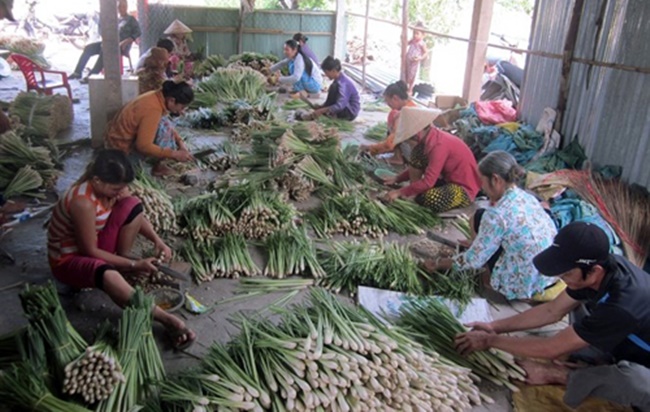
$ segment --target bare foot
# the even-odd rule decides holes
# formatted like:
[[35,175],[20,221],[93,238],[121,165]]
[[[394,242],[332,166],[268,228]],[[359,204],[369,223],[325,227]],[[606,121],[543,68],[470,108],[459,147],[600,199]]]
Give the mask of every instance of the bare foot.
[[168,316],[161,320],[167,331],[171,339],[173,348],[176,350],[182,350],[186,349],[193,344],[196,339],[196,333],[189,329],[181,319],[171,314],[167,314]]
[[531,385],[540,385],[555,384],[566,385],[568,376],[569,368],[555,363],[537,361],[530,359],[520,359],[516,362],[525,370],[527,375],[526,382]]

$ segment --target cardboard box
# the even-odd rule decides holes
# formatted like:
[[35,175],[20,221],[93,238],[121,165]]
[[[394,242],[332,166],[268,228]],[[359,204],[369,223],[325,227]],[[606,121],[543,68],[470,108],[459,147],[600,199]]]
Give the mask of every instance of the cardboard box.
[[465,99],[459,96],[449,95],[437,95],[435,100],[435,104],[437,108],[444,109],[454,109],[457,105],[462,107],[466,107],[468,103]]
[[446,110],[442,113],[434,120],[433,124],[438,127],[443,129],[452,128],[453,122],[459,119],[461,111],[465,108],[459,108],[457,109],[452,109]]

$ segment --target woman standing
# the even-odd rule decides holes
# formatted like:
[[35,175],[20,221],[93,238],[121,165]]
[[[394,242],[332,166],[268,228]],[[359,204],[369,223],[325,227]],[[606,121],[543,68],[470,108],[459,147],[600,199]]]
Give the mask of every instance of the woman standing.
[[[429,52],[424,41],[424,32],[417,30],[413,30],[413,38],[409,41],[406,58],[406,75],[408,86],[408,91],[409,95],[413,95],[413,89],[422,60],[425,60]],[[417,23],[415,27],[423,28],[422,23]]]
[[401,149],[396,148],[394,140],[397,122],[401,110],[405,107],[417,107],[416,103],[411,100],[408,91],[408,85],[402,80],[391,84],[385,89],[383,96],[386,103],[391,109],[387,121],[387,125],[388,133],[387,137],[384,141],[371,145],[361,145],[360,150],[369,152],[370,154],[375,155],[386,153],[393,151],[395,155],[390,163],[399,164],[404,164],[404,157]]
[[285,59],[277,63],[270,68],[271,73],[277,71],[286,66],[290,72],[289,76],[281,76],[279,82],[283,84],[288,84],[292,85],[292,93],[300,93],[304,91],[311,94],[315,94],[320,92],[322,84],[322,76],[315,62],[304,54],[295,40],[289,40],[285,42],[283,50]]
[[474,231],[477,233],[468,250],[451,259],[442,259],[424,262],[428,270],[439,270],[453,267],[457,269],[478,269],[486,266],[490,271],[490,284],[493,289],[502,294],[508,299],[531,299],[539,301],[551,300],[564,289],[564,283],[556,278],[542,276],[533,264],[533,257],[551,245],[556,234],[556,228],[551,218],[535,197],[519,188],[516,183],[523,175],[523,170],[517,163],[513,156],[504,151],[496,151],[488,154],[479,164],[480,177],[483,190],[489,197],[491,206],[486,209],[478,209],[473,220]]
[[[55,206],[48,227],[48,254],[50,266],[55,279],[75,288],[97,288],[106,292],[117,305],[124,307],[131,298],[134,289],[123,279],[122,272],[145,272],[151,274],[157,270],[158,258],[147,258],[135,260],[128,257],[136,235],[140,234],[153,243],[162,261],[171,259],[172,251],[155,232],[150,222],[145,218],[140,200],[130,195],[127,186],[134,178],[134,171],[126,155],[119,150],[104,150],[99,152],[94,161],[90,163],[84,175],[64,195]],[[167,313],[156,306],[153,310],[154,319],[164,324],[172,337],[174,348],[187,348],[197,337],[179,318]]]
[[[126,104],[111,122],[105,140],[106,147],[120,150],[128,154],[134,151],[141,156],[157,159],[171,159],[182,162],[187,162],[193,159],[182,139],[176,130],[169,116],[174,115],[180,115],[192,101],[194,96],[191,86],[184,82],[177,83],[168,79],[163,84],[161,90],[147,92]],[[153,174],[165,174],[169,172],[159,161],[153,170]]]
[[401,112],[395,136],[395,144],[407,141],[412,148],[409,168],[397,177],[385,179],[384,183],[388,185],[409,181],[408,186],[388,192],[386,200],[391,201],[401,197],[406,198],[414,197],[416,202],[428,208],[434,213],[441,213],[452,209],[470,206],[480,188],[480,181],[477,163],[469,147],[459,138],[432,126],[433,122],[440,112],[428,109],[405,107]]

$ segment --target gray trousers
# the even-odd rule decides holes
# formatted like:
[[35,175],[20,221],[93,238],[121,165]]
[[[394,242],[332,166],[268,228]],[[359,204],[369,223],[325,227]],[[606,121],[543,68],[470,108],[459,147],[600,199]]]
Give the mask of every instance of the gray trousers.
[[564,401],[568,406],[575,408],[586,398],[591,396],[608,400],[615,403],[636,408],[639,412],[650,412],[650,369],[638,364],[626,361],[621,361],[616,364],[581,368],[570,372],[567,385]]

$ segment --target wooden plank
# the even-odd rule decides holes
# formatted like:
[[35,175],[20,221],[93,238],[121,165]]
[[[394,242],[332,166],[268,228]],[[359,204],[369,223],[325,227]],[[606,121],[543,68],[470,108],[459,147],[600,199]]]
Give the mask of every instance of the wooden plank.
[[368,16],[369,18],[370,6],[370,0],[366,0],[366,6],[364,26],[363,50],[362,65],[362,89],[366,88],[366,75],[367,53],[368,31],[369,21]]
[[494,0],[475,0],[470,35],[470,40],[468,48],[467,59],[463,89],[463,97],[469,101],[477,101],[480,96],[483,72],[484,68],[493,10]]
[[[336,0],[336,11],[334,29],[334,35],[333,48],[332,52],[333,56],[344,57],[346,46],[346,32],[344,28],[345,24],[345,17],[346,9],[345,0]],[[311,35],[308,32],[307,35]]]
[[554,126],[555,130],[562,130],[561,128],[569,94],[571,82],[569,82],[573,56],[575,49],[584,3],[584,0],[576,0],[573,9],[570,24],[565,41],[562,66],[562,70],[560,80],[560,87],[557,108],[557,117]]
[[401,80],[406,81],[407,79],[407,62],[408,36],[408,16],[409,0],[403,0],[402,7],[402,25],[401,40],[401,54],[400,77]]

